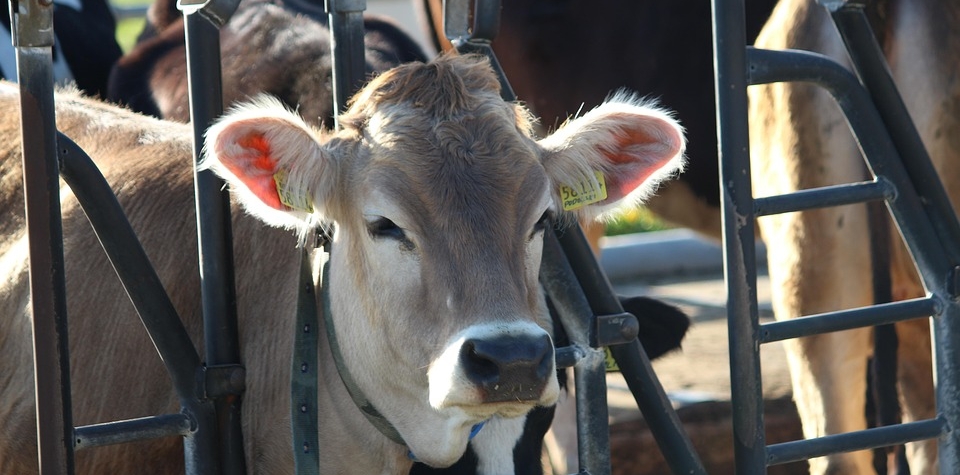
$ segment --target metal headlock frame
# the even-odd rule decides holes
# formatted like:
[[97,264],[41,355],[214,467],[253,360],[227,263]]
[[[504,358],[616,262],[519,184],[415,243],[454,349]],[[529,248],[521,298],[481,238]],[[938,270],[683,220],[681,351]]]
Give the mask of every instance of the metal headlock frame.
[[[865,15],[862,3],[839,0],[817,0],[829,11],[851,57],[856,75],[829,58],[813,53],[797,51],[769,51],[745,47],[743,0],[713,0],[715,71],[720,157],[725,276],[728,287],[728,314],[736,469],[738,474],[764,474],[768,466],[841,452],[874,448],[939,437],[939,460],[942,473],[960,473],[960,446],[955,428],[960,422],[958,358],[955,347],[960,336],[960,303],[957,299],[960,288],[960,225],[899,95]],[[827,332],[929,316],[933,317],[937,414],[933,419],[767,446],[765,442],[759,348],[763,343]],[[754,233],[755,217],[821,207],[869,201],[883,200],[899,226],[905,242],[918,267],[928,296],[906,301],[803,317],[760,325],[758,315]],[[872,181],[805,190],[785,195],[753,199],[748,146],[746,86],[786,81],[810,82],[826,89],[840,106],[874,177]]]
[[[23,133],[25,196],[29,219],[31,275],[35,332],[39,455],[42,473],[73,473],[73,452],[84,448],[175,435],[183,436],[187,474],[243,473],[245,469],[239,418],[245,371],[239,363],[229,208],[229,199],[220,180],[206,171],[195,174],[202,281],[206,365],[199,357],[108,184],[87,155],[68,138],[56,132],[53,109],[52,45],[52,6],[39,0],[11,0],[22,102]],[[87,215],[171,375],[183,408],[180,413],[73,428],[71,414],[62,236],[57,167]],[[609,346],[674,473],[705,473],[641,346],[627,329],[637,327],[632,315],[625,314],[578,227],[558,235],[547,233],[542,279],[572,344],[557,351],[558,367],[574,366],[577,391],[580,474],[610,474],[609,439],[602,346]],[[181,0],[178,5],[185,17],[191,120],[194,130],[194,155],[199,158],[204,130],[222,111],[218,32],[237,8],[238,0]],[[362,15],[366,0],[326,0],[333,42],[335,107],[338,112],[364,78]],[[473,28],[459,22],[470,34],[452,33],[461,52],[485,53],[500,73],[505,100],[516,100],[488,45],[498,28],[499,1],[477,1]],[[461,20],[469,17],[468,4],[460,2],[448,11],[459,11]]]
[[[723,192],[725,271],[728,286],[737,473],[763,473],[766,466],[846,450],[862,449],[940,436],[940,468],[952,474],[960,468],[955,430],[960,410],[949,395],[959,393],[953,345],[959,330],[956,323],[959,251],[953,246],[960,232],[942,189],[929,186],[935,176],[927,160],[913,160],[901,166],[898,156],[926,156],[915,130],[900,123],[907,117],[859,7],[836,1],[828,4],[864,83],[835,63],[813,54],[745,49],[742,0],[713,0],[718,110]],[[73,473],[73,449],[175,434],[184,435],[187,473],[242,473],[244,463],[239,424],[239,398],[244,380],[237,350],[228,204],[218,179],[197,174],[198,214],[204,284],[204,313],[208,367],[202,363],[161,287],[127,286],[143,321],[167,365],[183,407],[181,413],[77,428],[72,427],[57,165],[97,230],[124,228],[118,235],[97,232],[120,275],[153,271],[130,262],[146,259],[109,189],[85,153],[55,130],[52,87],[52,6],[39,1],[10,0],[22,102],[24,166],[25,195],[30,235],[31,286],[35,332],[39,455],[44,473]],[[934,314],[939,414],[936,419],[807,441],[764,446],[758,344],[860,325],[894,321]],[[756,216],[820,205],[849,203],[863,199],[884,199],[901,226],[932,296],[870,309],[861,309],[762,325],[758,324],[753,220]],[[746,124],[746,85],[791,79],[815,82],[829,89],[842,105],[877,178],[868,182],[755,200],[750,195]],[[573,344],[557,350],[558,366],[576,368],[580,474],[611,473],[601,346],[617,342],[600,339],[621,324],[624,313],[578,228],[556,235],[547,233],[541,279]],[[219,71],[219,29],[237,8],[237,0],[197,2],[180,1],[185,16],[191,93],[191,115],[195,132],[195,152],[199,152],[203,130],[222,109]],[[705,473],[638,341],[609,346],[673,473]],[[363,80],[362,21],[365,0],[327,0],[332,35],[348,41],[334,41],[336,109],[341,110],[350,92]],[[450,0],[444,18],[458,18],[445,29],[460,51],[486,54],[497,65],[488,44],[497,31],[499,1],[476,1],[472,25],[467,24],[469,1]],[[865,133],[886,123],[890,134]],[[501,79],[506,100],[514,99],[505,78]],[[199,54],[207,61],[190,61]]]

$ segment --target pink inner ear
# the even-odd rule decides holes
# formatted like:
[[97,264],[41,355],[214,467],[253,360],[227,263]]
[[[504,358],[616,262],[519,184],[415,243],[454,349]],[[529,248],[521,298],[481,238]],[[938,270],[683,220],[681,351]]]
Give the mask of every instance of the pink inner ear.
[[243,182],[245,186],[265,204],[275,209],[282,210],[289,209],[281,202],[274,178],[276,171],[276,160],[272,157],[268,140],[263,134],[256,132],[251,132],[238,138],[235,143],[239,150],[221,150],[218,156],[222,164],[239,179]]
[[615,172],[607,175],[608,201],[615,201],[623,198],[645,184],[652,175],[680,153],[682,139],[675,130],[669,127],[651,127],[637,127],[624,130],[624,135],[619,138],[617,147],[605,154],[608,159],[616,165]]

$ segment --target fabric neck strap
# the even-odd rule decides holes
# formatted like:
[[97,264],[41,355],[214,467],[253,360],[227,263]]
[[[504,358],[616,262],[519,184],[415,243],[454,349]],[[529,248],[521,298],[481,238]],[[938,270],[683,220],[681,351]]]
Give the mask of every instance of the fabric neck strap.
[[334,362],[338,373],[343,383],[355,404],[369,421],[375,427],[385,436],[395,443],[405,446],[407,445],[396,429],[374,406],[354,380],[344,361],[336,334],[330,306],[329,281],[329,257],[323,265],[321,285],[322,313],[328,341]]

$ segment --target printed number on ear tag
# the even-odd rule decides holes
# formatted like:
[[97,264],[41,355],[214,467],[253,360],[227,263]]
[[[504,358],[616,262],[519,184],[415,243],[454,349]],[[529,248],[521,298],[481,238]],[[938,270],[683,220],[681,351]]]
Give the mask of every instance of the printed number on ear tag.
[[292,210],[310,213],[314,211],[311,200],[307,195],[299,193],[302,190],[295,190],[285,186],[287,178],[287,173],[283,170],[278,170],[273,176],[280,201],[283,205]]
[[592,203],[600,202],[607,198],[607,191],[604,178],[602,173],[595,171],[596,183],[588,181],[583,181],[573,187],[565,186],[560,186],[560,193],[563,209],[566,211],[570,211]]

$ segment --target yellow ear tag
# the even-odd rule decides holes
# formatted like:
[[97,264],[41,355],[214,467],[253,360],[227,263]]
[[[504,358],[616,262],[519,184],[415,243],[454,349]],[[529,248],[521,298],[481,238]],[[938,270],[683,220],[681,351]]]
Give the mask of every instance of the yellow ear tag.
[[600,202],[607,198],[607,191],[603,175],[599,171],[594,171],[597,181],[597,186],[588,181],[583,181],[573,187],[565,186],[560,186],[560,193],[563,210],[570,211],[592,203]]
[[604,347],[605,359],[604,363],[606,372],[618,372],[621,370],[613,357],[609,347]]
[[287,174],[285,170],[278,170],[273,176],[280,201],[283,205],[292,210],[310,213],[314,212],[310,197],[299,193],[300,190],[295,190],[291,189],[285,185]]

